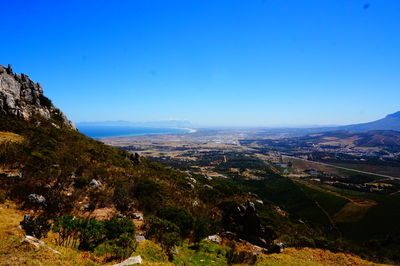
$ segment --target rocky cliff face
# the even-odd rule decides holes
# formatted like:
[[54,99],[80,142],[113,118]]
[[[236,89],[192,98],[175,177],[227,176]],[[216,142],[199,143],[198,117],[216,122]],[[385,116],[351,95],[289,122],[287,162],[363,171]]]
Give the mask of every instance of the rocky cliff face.
[[66,116],[59,109],[54,106],[48,98],[43,95],[43,90],[40,84],[33,82],[26,74],[14,74],[10,65],[7,67],[0,65],[0,113],[16,116],[28,120],[35,115],[39,115],[47,119],[54,118],[61,121],[66,125],[74,129],[75,127],[72,122],[68,120]]

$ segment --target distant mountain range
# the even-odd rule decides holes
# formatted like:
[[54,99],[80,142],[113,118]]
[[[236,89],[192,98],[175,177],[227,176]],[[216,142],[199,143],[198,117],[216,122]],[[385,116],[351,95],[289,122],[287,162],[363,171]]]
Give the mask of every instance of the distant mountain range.
[[338,131],[360,132],[371,131],[378,131],[385,130],[400,131],[400,110],[398,112],[388,115],[384,118],[375,121],[364,123],[348,125],[340,126],[311,127],[296,128],[294,127],[290,128],[286,127],[274,128],[263,128],[258,131],[254,136],[273,136],[277,135],[289,137],[294,136],[300,136],[315,133]]
[[77,123],[78,128],[79,127],[87,127],[108,126],[135,127],[147,127],[168,128],[187,128],[192,127],[192,125],[189,121],[185,120],[167,120],[157,121],[141,122],[137,122],[125,121],[119,120],[121,121],[111,121],[89,122],[83,122]]
[[400,111],[395,113],[388,115],[384,118],[371,122],[358,124],[343,126],[338,127],[333,129],[352,131],[359,131],[380,130],[393,130],[400,131]]

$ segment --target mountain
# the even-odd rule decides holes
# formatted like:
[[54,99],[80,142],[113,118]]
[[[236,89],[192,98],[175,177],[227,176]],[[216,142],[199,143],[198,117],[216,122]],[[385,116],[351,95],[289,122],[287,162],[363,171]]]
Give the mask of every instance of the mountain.
[[359,131],[380,130],[393,130],[400,131],[400,111],[395,113],[387,115],[386,117],[378,120],[366,123],[357,124],[342,126],[338,127],[337,129],[341,130],[352,131]]
[[169,128],[187,128],[192,127],[192,125],[189,121],[185,120],[162,120],[160,121],[136,122],[128,121],[111,121],[89,122],[83,122],[77,123],[78,128],[79,127],[87,127],[108,126],[113,126],[134,127],[148,127]]
[[64,113],[63,113],[52,104],[51,100],[44,96],[41,85],[32,81],[26,74],[14,74],[10,64],[7,68],[1,65],[0,66],[0,113],[7,114],[28,120],[37,115],[48,119],[53,118],[74,129],[74,126],[72,122],[68,120]]
[[[137,154],[109,146],[85,136],[77,131],[63,113],[52,104],[43,94],[42,87],[24,75],[13,74],[11,67],[0,67],[0,222],[0,265],[41,264],[112,265],[132,255],[142,256],[146,264],[164,264],[168,263],[202,265],[254,264],[258,259],[261,263],[275,257],[264,253],[280,252],[282,240],[290,247],[315,247],[339,251],[350,251],[360,249],[364,255],[372,250],[365,247],[355,246],[342,240],[329,225],[315,224],[303,218],[303,212],[316,215],[318,220],[324,220],[314,210],[319,208],[312,197],[307,196],[305,188],[280,175],[267,176],[262,180],[240,180],[233,178],[213,178],[188,170],[177,170],[149,160]],[[291,261],[296,250],[292,248],[281,259]],[[269,200],[262,201],[254,192],[271,196]],[[324,255],[330,264],[335,264],[334,259]],[[303,255],[302,261],[313,253],[307,251],[307,255]],[[290,214],[285,209],[298,209]],[[313,191],[314,196],[323,192]],[[335,196],[322,194],[329,197],[329,201]]]

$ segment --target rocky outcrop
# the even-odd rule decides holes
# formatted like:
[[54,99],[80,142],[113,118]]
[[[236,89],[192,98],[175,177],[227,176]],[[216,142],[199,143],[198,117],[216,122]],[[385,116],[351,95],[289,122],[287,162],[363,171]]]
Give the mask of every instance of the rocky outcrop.
[[232,232],[237,238],[246,240],[251,243],[258,246],[265,248],[269,247],[272,241],[276,236],[274,232],[270,229],[265,227],[262,223],[261,219],[257,213],[256,208],[254,203],[248,200],[246,204],[239,204],[235,202],[227,202],[223,203],[219,206],[223,212],[223,224],[225,228]]
[[66,125],[74,129],[75,127],[72,122],[68,120],[66,116],[59,109],[54,106],[48,98],[43,95],[43,90],[40,84],[32,81],[27,75],[23,74],[19,75],[14,73],[10,65],[7,67],[0,65],[0,113],[11,115],[28,120],[35,115],[39,115],[47,119],[53,118],[64,123]]

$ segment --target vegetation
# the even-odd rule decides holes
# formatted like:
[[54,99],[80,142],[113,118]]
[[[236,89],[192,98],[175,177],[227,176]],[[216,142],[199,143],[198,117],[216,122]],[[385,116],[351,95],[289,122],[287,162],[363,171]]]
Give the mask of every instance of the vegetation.
[[[59,249],[87,252],[96,258],[101,257],[103,261],[125,258],[140,251],[149,258],[157,251],[163,250],[159,256],[154,256],[153,261],[170,261],[179,263],[185,260],[200,264],[204,262],[226,263],[229,258],[235,261],[237,250],[202,241],[206,236],[231,229],[234,236],[242,233],[240,225],[230,228],[225,218],[234,215],[231,208],[225,208],[223,204],[229,202],[234,206],[242,205],[249,201],[256,202],[262,199],[263,203],[256,203],[257,215],[264,231],[269,234],[268,241],[278,239],[293,247],[315,247],[356,252],[369,256],[371,248],[361,246],[372,239],[361,239],[360,230],[354,230],[357,224],[337,224],[341,232],[361,241],[356,243],[341,239],[337,231],[333,230],[329,217],[339,211],[347,202],[344,198],[309,187],[272,173],[267,165],[254,158],[228,155],[233,160],[219,165],[219,172],[224,173],[230,168],[239,168],[239,175],[231,175],[230,179],[216,178],[209,180],[199,175],[191,175],[196,182],[191,181],[187,174],[133,155],[127,151],[116,149],[86,137],[64,125],[57,119],[47,120],[37,117],[30,121],[12,119],[0,114],[0,131],[6,131],[19,136],[20,141],[0,141],[0,168],[15,173],[21,173],[21,177],[10,178],[5,172],[0,174],[1,189],[9,192],[2,197],[15,201],[22,208],[32,210],[36,215],[21,224],[26,233],[45,239],[50,235]],[[384,252],[382,248],[376,253],[396,260],[397,235],[390,235],[391,242],[381,237],[389,229],[397,233],[391,222],[387,221],[387,228],[373,229],[370,221],[377,221],[386,210],[384,206],[399,207],[394,198],[382,197],[372,199],[382,204],[372,207],[360,224],[362,229],[375,231],[374,238],[383,246],[390,247]],[[137,244],[134,239],[135,228],[131,218],[136,211],[143,211],[145,218],[144,229],[147,239],[146,244]],[[104,220],[89,218],[89,212],[106,207],[127,218],[112,218]],[[241,175],[248,167],[254,167],[263,178],[257,179],[244,179]],[[41,195],[46,199],[44,204],[28,200],[31,194]],[[392,212],[391,217],[398,219],[397,214]],[[181,253],[175,253],[177,246]]]

